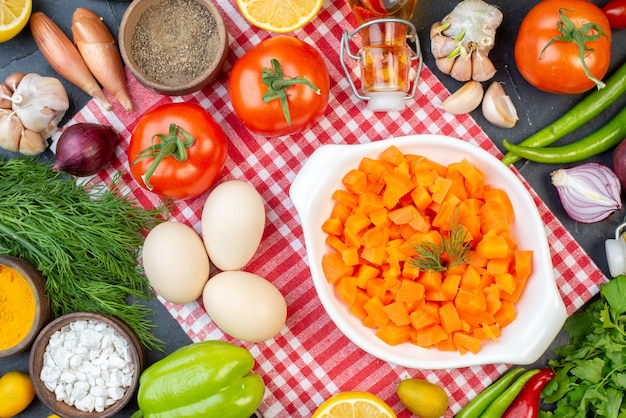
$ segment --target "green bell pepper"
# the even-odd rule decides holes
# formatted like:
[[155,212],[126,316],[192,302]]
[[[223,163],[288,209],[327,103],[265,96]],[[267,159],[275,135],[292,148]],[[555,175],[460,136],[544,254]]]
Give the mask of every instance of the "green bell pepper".
[[158,418],[195,417],[247,418],[253,414],[263,398],[265,385],[260,375],[251,372],[254,365],[254,359],[247,349],[222,341],[212,340],[190,344],[179,349],[147,368],[140,376],[137,400],[140,409],[132,417]]

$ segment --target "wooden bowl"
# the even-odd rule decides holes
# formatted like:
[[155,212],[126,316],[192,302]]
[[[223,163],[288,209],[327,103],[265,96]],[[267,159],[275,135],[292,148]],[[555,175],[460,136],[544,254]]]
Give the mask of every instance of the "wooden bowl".
[[[19,342],[12,346],[0,349],[0,358],[13,356],[23,352],[30,347],[43,326],[51,320],[53,316],[49,299],[45,290],[45,279],[42,275],[32,264],[25,260],[20,258],[9,256],[0,256],[0,266],[4,266],[14,270],[25,279],[34,297],[35,309],[35,313],[33,321],[28,331]],[[1,332],[6,332],[4,325]],[[7,298],[13,297],[9,294]]]
[[[136,334],[120,319],[110,316],[94,313],[78,312],[59,317],[51,322],[39,333],[31,351],[29,362],[29,369],[35,393],[44,404],[57,415],[64,417],[85,418],[100,418],[111,417],[123,409],[128,402],[132,399],[138,387],[140,375],[144,367],[144,353]],[[58,400],[56,395],[46,387],[41,378],[41,373],[44,362],[44,356],[52,335],[66,326],[81,320],[95,321],[106,324],[128,343],[131,363],[134,369],[130,385],[126,389],[122,398],[101,412],[88,412],[80,410],[62,400]]]
[[119,48],[124,63],[141,84],[158,93],[171,96],[188,94],[202,89],[210,84],[221,72],[229,47],[229,39],[223,19],[219,11],[211,0],[134,0],[126,10],[121,20],[118,37]]

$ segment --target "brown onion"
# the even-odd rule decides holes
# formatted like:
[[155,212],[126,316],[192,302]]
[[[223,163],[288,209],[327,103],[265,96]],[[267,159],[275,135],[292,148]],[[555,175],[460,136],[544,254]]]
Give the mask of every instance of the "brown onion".
[[96,174],[109,165],[114,155],[115,148],[120,136],[112,127],[91,123],[77,123],[66,128],[59,138],[56,147],[56,161],[53,167],[54,171],[63,171],[78,177],[90,176]]

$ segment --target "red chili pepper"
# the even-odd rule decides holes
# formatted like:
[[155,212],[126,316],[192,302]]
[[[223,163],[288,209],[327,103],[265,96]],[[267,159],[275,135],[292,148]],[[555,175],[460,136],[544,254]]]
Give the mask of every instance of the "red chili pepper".
[[555,377],[555,375],[551,368],[545,368],[540,370],[540,372],[534,375],[524,386],[522,390],[507,409],[502,416],[502,418],[537,418],[539,414],[539,409],[540,395],[545,385]]

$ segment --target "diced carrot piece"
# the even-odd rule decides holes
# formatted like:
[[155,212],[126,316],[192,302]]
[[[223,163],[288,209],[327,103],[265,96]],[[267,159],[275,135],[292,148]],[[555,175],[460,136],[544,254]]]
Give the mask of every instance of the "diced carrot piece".
[[417,209],[413,206],[405,206],[389,211],[388,216],[393,224],[400,225],[407,224],[413,220],[417,214]]
[[359,201],[355,210],[368,216],[371,218],[371,214],[375,211],[379,209],[384,208],[382,197],[378,194],[368,191],[363,191],[358,196]]
[[341,239],[334,235],[327,235],[326,239],[325,240],[326,244],[331,247],[334,251],[340,252],[346,248],[349,247]]
[[340,253],[333,252],[326,254],[322,257],[322,268],[325,276],[329,282],[333,284],[337,282],[342,276],[352,275],[354,268],[349,266],[346,266],[341,257]]
[[385,311],[393,323],[400,326],[409,325],[411,322],[409,315],[407,311],[404,303],[395,301],[389,304],[384,307]]
[[354,234],[356,234],[362,231],[370,225],[371,223],[370,219],[366,215],[359,213],[352,213],[345,222],[344,229]]
[[376,297],[371,297],[364,303],[363,308],[367,312],[369,317],[373,320],[377,327],[381,327],[389,322],[389,318],[384,309],[384,305],[380,299]]
[[439,323],[438,318],[428,314],[425,309],[419,309],[412,312],[409,316],[410,317],[412,326],[417,330]]
[[451,186],[452,182],[451,180],[445,177],[437,177],[434,182],[429,188],[433,202],[442,203],[448,192]]
[[370,299],[366,292],[362,289],[357,287],[355,294],[355,299],[354,303],[350,306],[351,312],[358,318],[362,320],[368,316],[368,315],[363,306],[366,301]]
[[390,146],[383,151],[379,156],[380,160],[389,162],[395,166],[401,165],[406,159],[403,153],[395,146]]
[[433,346],[438,343],[448,338],[448,335],[440,325],[436,324],[417,330],[417,340],[416,344],[422,347],[428,348]]
[[474,289],[479,287],[481,280],[481,275],[475,267],[470,264],[466,268],[464,273],[461,276],[461,280],[459,286],[461,288],[469,290],[470,289]]
[[369,213],[369,217],[373,225],[386,228],[390,226],[391,222],[388,217],[388,210],[383,207],[382,208],[376,209]]
[[359,166],[359,170],[363,171],[366,175],[368,183],[377,183],[382,176],[386,170],[386,166],[378,160],[366,157],[361,160]]
[[342,203],[338,202],[336,202],[333,206],[333,208],[330,215],[330,218],[335,218],[339,219],[343,223],[344,223],[352,212],[352,208]]
[[496,322],[501,326],[499,327],[504,327],[510,324],[516,318],[517,314],[514,303],[509,301],[503,300],[501,308],[496,312],[495,317]]
[[343,276],[335,285],[336,291],[340,299],[350,306],[352,306],[356,300],[357,285],[356,287],[357,278],[353,276]]
[[411,262],[408,261],[403,263],[402,272],[402,277],[406,279],[415,280],[419,275],[420,271],[419,267],[418,267],[411,263]]
[[395,300],[401,302],[413,302],[424,298],[425,290],[424,286],[418,283],[411,280],[405,279],[401,280],[401,284],[398,290],[395,295]]
[[512,274],[508,273],[500,274],[495,276],[495,282],[497,286],[505,292],[510,294],[514,292],[517,285],[516,279]]
[[436,344],[435,345],[436,348],[441,351],[448,352],[456,351],[457,350],[456,346],[455,346],[451,336],[450,336],[444,340],[441,341]]
[[360,243],[364,248],[368,248],[383,247],[387,245],[388,241],[388,233],[384,227],[375,226],[365,231],[361,238]]
[[475,354],[479,352],[480,346],[480,340],[474,336],[460,331],[453,334],[453,340],[457,348],[466,350],[470,352]]
[[375,265],[379,265],[379,266],[383,265],[386,256],[386,252],[385,247],[381,246],[380,247],[368,248],[364,247],[361,252],[361,258]]
[[474,328],[473,331],[474,336],[480,340],[489,340],[498,341],[499,337],[501,333],[500,327],[496,324],[486,325],[488,324],[481,324],[481,326]]
[[343,234],[343,222],[338,218],[328,218],[322,225],[322,230],[327,234],[332,235],[339,236]]
[[392,322],[388,322],[388,323],[381,327],[376,331],[376,335],[385,342],[390,345],[393,346],[409,341],[410,330],[410,326],[406,325],[400,326]]
[[495,204],[501,207],[506,216],[506,220],[509,224],[513,222],[515,217],[514,213],[514,209],[509,197],[507,193],[503,189],[497,188],[486,188],[484,191],[483,196],[486,203],[490,203]]
[[422,272],[418,278],[418,282],[423,285],[426,291],[437,291],[441,288],[442,282],[442,276],[441,272],[435,271],[430,269]]
[[514,255],[515,263],[514,261],[515,268],[515,272],[518,279],[524,280],[528,278],[532,272],[532,266],[533,250],[516,250]]
[[459,289],[462,276],[457,274],[452,274],[448,273],[445,277],[442,282],[441,289],[444,299],[442,300],[454,300]]
[[507,256],[509,251],[509,246],[505,239],[498,235],[492,230],[484,234],[480,242],[476,246],[476,255],[485,259],[498,258],[503,258]]
[[386,292],[384,285],[384,279],[380,278],[376,278],[367,282],[366,287],[366,293],[371,297],[376,297],[380,300],[384,299]]
[[492,275],[497,275],[504,274],[509,272],[511,267],[511,257],[505,257],[503,258],[493,258],[488,261],[487,266],[487,272]]
[[453,163],[448,166],[448,171],[457,172],[461,174],[465,178],[466,188],[471,196],[482,196],[484,185],[484,174],[465,158],[457,163]]
[[346,173],[342,179],[343,184],[347,190],[355,194],[361,193],[367,190],[367,179],[366,175],[363,171],[356,169],[352,169]]
[[357,272],[357,286],[360,288],[365,289],[369,281],[374,279],[378,277],[380,273],[380,270],[366,263],[360,265]]
[[415,205],[420,211],[424,211],[432,202],[432,198],[428,190],[424,186],[418,185],[409,193]]
[[479,289],[465,290],[467,289],[459,289],[459,290],[455,299],[455,305],[459,311],[464,311],[470,314],[477,315],[481,313],[486,311],[486,299],[481,290]]
[[360,264],[360,259],[358,249],[354,247],[349,247],[341,251],[342,260],[343,260],[345,265],[348,266],[356,266]]
[[444,330],[449,334],[462,328],[461,321],[458,312],[456,308],[452,302],[445,302],[439,309],[439,314],[440,322]]
[[332,198],[338,202],[343,204],[351,208],[355,208],[358,204],[358,196],[346,190],[338,189],[332,194]]

